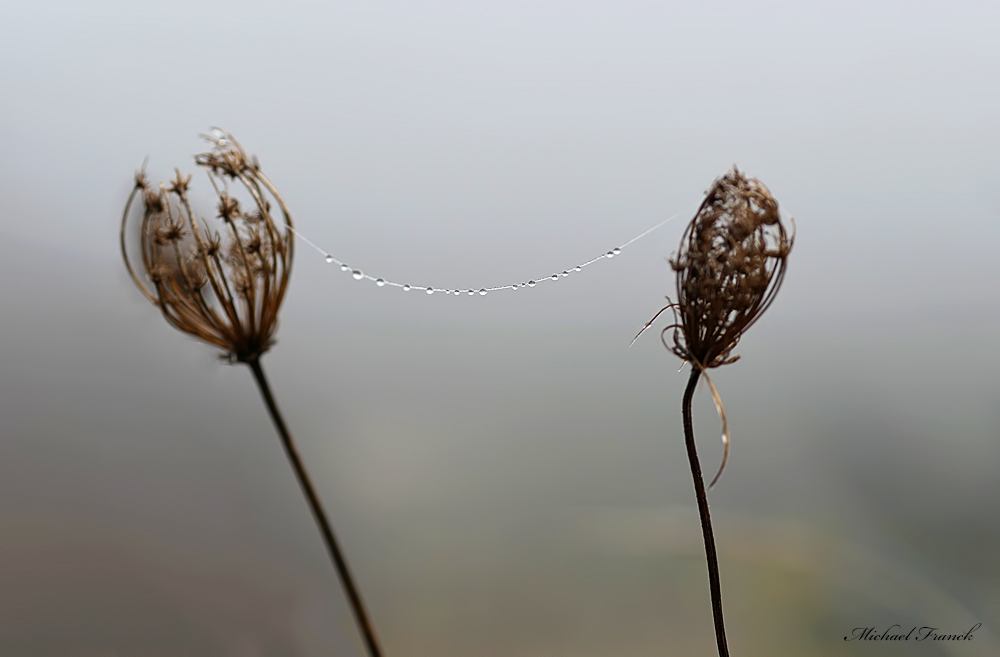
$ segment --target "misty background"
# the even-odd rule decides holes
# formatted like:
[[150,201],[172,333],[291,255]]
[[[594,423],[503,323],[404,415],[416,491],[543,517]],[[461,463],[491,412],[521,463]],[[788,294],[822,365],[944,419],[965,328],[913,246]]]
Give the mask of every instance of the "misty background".
[[[349,610],[249,372],[170,327],[127,278],[117,246],[121,210],[143,158],[154,182],[189,171],[201,214],[213,215],[207,182],[190,157],[206,148],[196,135],[221,125],[259,158],[305,236],[365,273],[415,285],[475,289],[544,277],[605,252],[670,215],[679,217],[610,260],[538,288],[470,297],[401,291],[350,278],[300,241],[275,347],[261,360],[350,560],[387,656],[708,655],[715,653],[705,562],[678,411],[687,375],[651,329],[629,349],[629,340],[675,290],[667,259],[710,183],[734,164],[766,183],[799,230],[784,286],[774,305],[740,344],[741,361],[713,372],[731,422],[733,446],[727,471],[711,494],[731,650],[739,655],[994,655],[1000,653],[1000,294],[996,249],[1000,235],[1000,6],[992,2],[667,3],[637,2],[182,2],[7,2],[0,11],[0,244],[0,654],[15,657],[247,657],[363,654]],[[960,633],[981,622],[972,642],[856,645],[842,640],[854,627],[897,624]],[[695,399],[696,431],[704,470],[713,472],[722,453],[716,411],[704,387]]]

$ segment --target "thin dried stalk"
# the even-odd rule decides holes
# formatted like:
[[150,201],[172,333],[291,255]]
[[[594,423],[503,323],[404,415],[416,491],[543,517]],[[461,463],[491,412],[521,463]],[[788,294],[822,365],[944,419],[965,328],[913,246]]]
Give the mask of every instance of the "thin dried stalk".
[[259,359],[249,363],[256,382],[278,432],[287,456],[309,505],[315,520],[320,530],[332,561],[345,590],[367,651],[373,657],[381,656],[381,651],[375,633],[359,591],[355,584],[345,557],[339,546],[332,525],[328,520],[320,499],[313,485],[271,392],[270,388]]

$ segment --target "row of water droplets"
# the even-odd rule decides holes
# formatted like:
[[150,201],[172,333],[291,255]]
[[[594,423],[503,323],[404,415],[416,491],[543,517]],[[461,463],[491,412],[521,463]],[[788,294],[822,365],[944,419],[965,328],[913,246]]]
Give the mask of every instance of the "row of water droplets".
[[[350,266],[329,253],[292,226],[286,224],[286,228],[295,234],[307,244],[324,256],[326,263],[339,266],[341,272],[349,272],[355,280],[365,280],[372,281],[379,287],[397,287],[404,291],[419,290],[429,295],[438,292],[459,296],[464,293],[470,296],[478,295],[485,296],[488,292],[502,290],[517,290],[523,288],[533,288],[541,282],[554,281],[567,277],[572,273],[579,272],[584,268],[603,259],[610,259],[621,254],[623,249],[668,223],[680,214],[675,213],[617,247],[568,269],[537,279],[532,279],[525,282],[475,289],[445,288],[414,286],[372,276]],[[212,136],[218,145],[227,145],[228,135],[219,128],[212,128]]]
[[[470,296],[478,295],[485,296],[488,292],[502,290],[517,290],[523,288],[533,288],[541,282],[554,281],[567,277],[572,273],[579,272],[584,268],[603,259],[610,259],[621,254],[623,249],[646,236],[676,218],[681,213],[675,213],[617,247],[568,269],[537,279],[533,279],[523,282],[476,289],[444,288],[417,286],[391,281],[381,277],[372,276],[350,266],[329,253],[292,226],[286,224],[286,228],[295,234],[307,244],[324,256],[326,263],[339,266],[341,272],[349,272],[355,280],[365,280],[372,281],[379,287],[395,287],[407,292],[413,290],[423,291],[429,295],[438,292],[459,296],[464,293]],[[214,141],[222,147],[228,143],[228,135],[218,127],[211,130]]]
[[524,288],[533,288],[544,282],[557,281],[590,265],[601,260],[613,258],[621,254],[623,249],[656,230],[672,220],[678,215],[674,214],[619,246],[575,266],[550,275],[517,283],[474,289],[428,287],[405,284],[366,274],[360,269],[353,268],[313,242],[298,230],[288,226],[286,227],[324,257],[327,263],[338,266],[342,272],[348,273],[356,280],[365,280],[374,282],[378,287],[396,287],[408,292],[412,290],[423,291],[428,295],[436,293],[452,294],[458,296],[464,294],[471,296],[479,295],[484,296],[490,292],[501,290],[516,290]]

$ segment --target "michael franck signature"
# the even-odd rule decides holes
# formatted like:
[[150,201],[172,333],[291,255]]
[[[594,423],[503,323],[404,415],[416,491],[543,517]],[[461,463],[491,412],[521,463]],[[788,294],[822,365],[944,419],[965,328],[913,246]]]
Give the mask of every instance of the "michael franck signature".
[[973,639],[973,633],[981,627],[982,623],[976,623],[967,632],[955,634],[943,634],[938,627],[926,626],[919,627],[914,626],[905,633],[901,625],[895,624],[880,632],[874,627],[862,627],[854,628],[851,635],[843,637],[845,641],[907,641],[911,640],[918,641],[968,641]]

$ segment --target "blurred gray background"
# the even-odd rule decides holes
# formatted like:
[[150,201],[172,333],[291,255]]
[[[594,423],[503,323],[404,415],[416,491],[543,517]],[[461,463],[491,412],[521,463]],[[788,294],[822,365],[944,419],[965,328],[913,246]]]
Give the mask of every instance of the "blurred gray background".
[[[799,227],[786,282],[774,306],[742,341],[742,361],[713,374],[728,409],[734,441],[728,470],[712,494],[731,646],[738,655],[1000,655],[1000,387],[999,188],[1000,6],[993,2],[505,2],[9,2],[0,9],[0,241],[0,654],[13,657],[246,657],[362,654],[349,611],[247,368],[221,364],[212,350],[170,328],[127,279],[116,244],[121,208],[144,157],[155,181],[193,167],[200,132],[222,125],[258,156],[306,236],[367,273],[417,285],[478,288],[538,278],[599,255],[677,211],[680,217],[615,258],[532,290],[459,298],[402,291],[355,281],[300,244],[276,346],[262,362],[334,520],[389,656],[714,655],[706,571],[678,413],[685,375],[651,330],[629,349],[629,340],[674,290],[667,259],[707,186],[734,163],[766,183]],[[846,644],[852,628],[895,624],[959,633],[982,622],[971,643]],[[721,455],[715,409],[703,388],[694,408],[704,468],[713,471]],[[208,181],[196,172],[195,191],[207,198]]]

